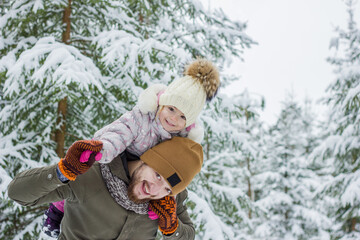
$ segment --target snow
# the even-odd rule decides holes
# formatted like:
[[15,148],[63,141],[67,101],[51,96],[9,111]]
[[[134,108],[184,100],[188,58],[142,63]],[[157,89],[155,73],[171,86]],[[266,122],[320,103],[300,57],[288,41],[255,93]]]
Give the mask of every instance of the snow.
[[8,192],[7,191],[7,188],[12,179],[9,177],[7,173],[4,169],[0,168],[0,191],[4,193]]
[[[24,88],[24,83],[25,79],[22,75],[33,71],[32,78],[34,82],[40,85],[43,79],[52,79],[60,86],[68,85],[72,83],[78,84],[79,88],[85,91],[89,90],[89,85],[95,85],[101,92],[103,89],[99,79],[101,79],[101,75],[97,67],[93,64],[92,60],[84,56],[75,48],[55,41],[54,37],[44,37],[46,38],[39,39],[33,48],[23,52],[15,64],[9,68],[7,75],[9,79],[4,86],[5,91],[5,95],[11,95],[15,93],[18,93],[20,88]],[[44,60],[44,63],[40,66],[39,62]]]
[[[37,217],[32,223],[28,225],[13,238],[13,240],[22,240],[23,238],[23,234],[27,232],[31,232],[35,227],[35,225],[41,226],[42,224],[42,216],[39,217]],[[42,233],[39,240],[54,240],[54,238],[50,238],[50,237]]]
[[43,1],[41,0],[35,0],[34,5],[32,9],[35,14],[39,9],[43,9],[44,8],[43,3]]
[[360,202],[360,175],[357,173],[352,173],[354,174],[349,174],[344,180],[344,184],[346,187],[342,193],[340,201],[343,207],[345,207],[349,205],[353,206]]
[[194,202],[195,202],[196,206],[194,210],[192,211],[196,214],[201,214],[201,218],[197,220],[199,221],[199,223],[205,224],[205,228],[208,230],[203,233],[203,235],[201,239],[210,239],[215,236],[220,240],[224,240],[227,239],[223,237],[223,232],[231,238],[229,239],[234,239],[233,236],[229,235],[232,232],[230,228],[222,222],[220,218],[214,214],[207,202],[205,201],[201,198],[197,196],[194,192],[190,191],[189,192],[189,199]]
[[[282,110],[276,123],[266,128],[260,118],[264,98],[245,89],[230,97],[221,91],[213,101],[206,106],[200,117],[206,130],[203,146],[205,158],[202,171],[189,187],[189,211],[197,232],[196,239],[329,239],[335,235],[342,239],[359,239],[358,232],[344,233],[344,224],[351,218],[359,219],[360,191],[359,158],[357,154],[360,147],[359,132],[360,117],[358,100],[360,93],[359,77],[360,73],[359,61],[351,59],[350,53],[358,52],[358,42],[354,40],[353,49],[343,49],[347,42],[341,35],[330,40],[330,46],[341,52],[332,59],[336,62],[335,80],[330,84],[325,103],[330,107],[330,117],[323,122],[317,122],[313,112],[291,98],[285,98]],[[192,0],[179,7],[177,2],[170,2],[170,8],[159,5],[159,15],[146,16],[144,22],[140,22],[136,12],[132,12],[126,2],[112,1],[105,7],[100,9],[91,4],[80,8],[90,15],[100,15],[88,22],[90,27],[75,32],[71,36],[75,44],[68,45],[61,42],[55,34],[47,33],[41,36],[22,36],[18,27],[0,38],[0,50],[6,54],[0,57],[1,86],[0,93],[0,186],[4,202],[8,201],[6,189],[14,173],[26,169],[44,166],[59,161],[55,152],[54,129],[62,124],[56,122],[58,100],[69,96],[68,139],[89,138],[93,132],[129,108],[144,86],[156,83],[168,83],[181,75],[180,68],[197,54],[211,58],[219,65],[223,87],[234,81],[223,69],[224,65],[232,63],[236,54],[242,59],[244,50],[239,48],[256,43],[244,32],[246,23],[229,20],[221,10],[207,12],[200,1]],[[26,24],[22,16],[37,13],[51,5],[53,13],[59,10],[67,1],[15,0],[10,11],[0,17],[0,29],[7,29],[8,23],[14,20]],[[26,233],[31,233],[42,220],[38,217],[22,230],[16,233],[15,239],[22,239]],[[92,45],[87,50],[74,47],[82,41]],[[152,2],[144,1],[144,8],[150,9]],[[194,10],[197,14],[195,19],[186,13]],[[159,17],[158,24],[151,25],[152,18]],[[11,214],[13,208],[6,208],[3,214]],[[360,34],[354,30],[353,40]],[[182,11],[172,11],[175,6]],[[45,24],[55,24],[52,19]],[[82,30],[90,33],[82,35]]]

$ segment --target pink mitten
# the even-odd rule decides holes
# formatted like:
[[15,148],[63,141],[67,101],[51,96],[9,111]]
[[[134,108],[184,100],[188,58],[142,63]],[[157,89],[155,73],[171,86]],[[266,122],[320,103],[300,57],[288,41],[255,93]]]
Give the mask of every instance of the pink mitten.
[[154,212],[151,210],[150,205],[148,209],[148,214],[150,219],[154,220],[158,219],[158,215]]
[[[79,160],[83,163],[88,161],[90,156],[93,152],[94,151],[86,150],[84,151],[83,151],[81,155]],[[95,157],[95,160],[98,161],[102,158],[102,153],[98,152]]]

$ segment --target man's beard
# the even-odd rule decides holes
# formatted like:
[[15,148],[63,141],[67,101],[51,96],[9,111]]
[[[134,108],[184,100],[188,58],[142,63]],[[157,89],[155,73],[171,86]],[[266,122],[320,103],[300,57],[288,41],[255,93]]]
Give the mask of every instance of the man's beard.
[[148,202],[152,199],[151,198],[147,198],[141,199],[138,198],[135,193],[134,188],[137,184],[142,184],[142,181],[137,180],[131,180],[131,181],[129,185],[128,190],[127,189],[129,199],[135,203],[139,204],[143,203]]

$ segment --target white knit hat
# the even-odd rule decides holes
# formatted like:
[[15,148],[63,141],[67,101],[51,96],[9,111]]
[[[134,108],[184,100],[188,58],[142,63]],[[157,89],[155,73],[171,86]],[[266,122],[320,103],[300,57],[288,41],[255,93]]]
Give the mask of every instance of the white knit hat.
[[159,99],[159,105],[170,105],[174,106],[184,114],[186,118],[186,127],[187,127],[194,123],[205,105],[206,100],[210,100],[215,96],[220,85],[219,73],[216,67],[209,61],[205,59],[196,59],[185,68],[184,77],[174,80],[166,89]]

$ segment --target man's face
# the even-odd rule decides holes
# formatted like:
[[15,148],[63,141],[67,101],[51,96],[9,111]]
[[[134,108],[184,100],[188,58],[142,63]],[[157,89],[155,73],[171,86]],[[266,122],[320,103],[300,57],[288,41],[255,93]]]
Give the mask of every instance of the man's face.
[[137,167],[133,173],[128,189],[128,195],[131,200],[136,203],[141,203],[146,202],[150,200],[163,198],[165,196],[170,194],[171,190],[170,186],[166,180],[160,175],[145,163],[143,163],[138,167]]

